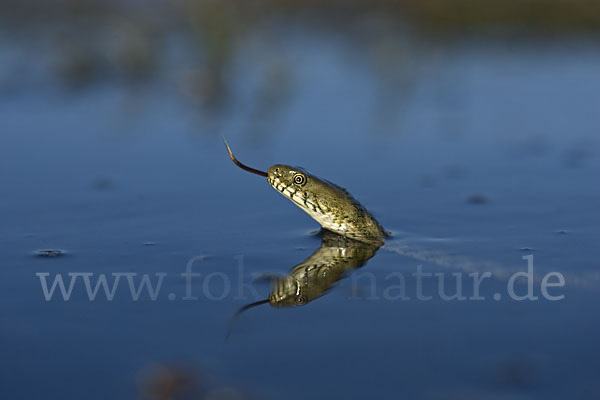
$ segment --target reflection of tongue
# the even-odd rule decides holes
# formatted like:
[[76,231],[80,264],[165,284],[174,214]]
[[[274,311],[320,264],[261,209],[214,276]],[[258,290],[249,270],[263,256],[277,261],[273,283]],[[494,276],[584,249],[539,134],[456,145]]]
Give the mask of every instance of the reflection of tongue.
[[269,303],[269,299],[266,299],[258,301],[246,305],[242,307],[232,316],[229,328],[227,333],[225,337],[225,340],[227,340],[231,334],[231,333],[233,329],[233,325],[236,319],[240,314],[249,309],[263,304]]

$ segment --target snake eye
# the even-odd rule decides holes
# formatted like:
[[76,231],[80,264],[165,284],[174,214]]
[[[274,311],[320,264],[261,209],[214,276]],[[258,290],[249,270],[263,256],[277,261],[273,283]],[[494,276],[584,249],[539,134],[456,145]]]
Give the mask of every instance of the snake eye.
[[302,295],[296,297],[295,301],[297,305],[304,305],[307,301],[306,297]]
[[307,180],[306,176],[304,174],[300,173],[296,173],[293,177],[293,182],[297,185],[302,186],[306,184]]

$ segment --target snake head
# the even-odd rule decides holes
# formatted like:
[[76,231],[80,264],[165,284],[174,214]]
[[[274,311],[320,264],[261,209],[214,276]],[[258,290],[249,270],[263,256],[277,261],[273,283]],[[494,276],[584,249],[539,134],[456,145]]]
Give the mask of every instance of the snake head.
[[335,232],[343,236],[370,243],[382,243],[385,237],[385,233],[383,229],[361,204],[352,197],[346,189],[318,177],[301,168],[281,164],[277,164],[270,167],[267,172],[267,180],[270,185],[312,217],[325,229]]
[[295,277],[289,274],[289,276],[281,277],[272,282],[272,290],[269,296],[269,302],[272,307],[281,307],[302,306],[312,300],[307,293],[303,293],[306,289],[302,283]]

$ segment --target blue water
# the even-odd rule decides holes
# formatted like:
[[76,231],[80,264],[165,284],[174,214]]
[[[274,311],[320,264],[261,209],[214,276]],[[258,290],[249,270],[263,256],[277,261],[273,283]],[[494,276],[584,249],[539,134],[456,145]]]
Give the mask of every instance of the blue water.
[[[142,398],[149,381],[160,381],[160,371],[184,371],[196,386],[174,398],[325,398],[420,398],[593,399],[600,395],[598,350],[600,283],[596,245],[600,237],[598,130],[600,123],[600,58],[595,45],[572,44],[506,46],[498,43],[463,43],[408,51],[412,59],[387,60],[389,71],[381,71],[373,61],[338,39],[305,33],[284,38],[273,67],[269,58],[248,55],[243,45],[232,60],[228,102],[218,113],[208,113],[177,91],[175,72],[167,69],[141,88],[104,80],[77,91],[65,90],[41,67],[0,97],[0,250],[2,254],[0,288],[0,394],[2,398]],[[285,309],[260,306],[239,317],[228,340],[224,341],[231,317],[241,305],[267,297],[270,288],[255,277],[267,274],[285,274],[319,248],[318,225],[260,178],[237,169],[227,157],[220,135],[225,135],[241,161],[261,170],[275,163],[299,165],[350,190],[393,235],[375,257],[325,295],[305,306]],[[90,302],[81,279],[67,302],[57,292],[46,302],[38,273],[55,275],[77,272],[109,275],[115,273],[166,274],[155,302],[146,291],[134,302],[123,277],[112,302],[101,292]],[[449,292],[454,282],[451,273],[492,272],[494,277],[480,287],[484,301],[417,301],[412,274],[420,264],[425,272],[443,272]],[[508,276],[527,269],[525,256],[534,254],[536,301],[515,301],[505,295]],[[540,296],[539,281],[548,272],[561,272],[566,284],[550,292],[566,295],[562,301],[549,301]],[[410,301],[386,300],[383,295],[392,272],[403,272]],[[194,263],[193,295],[199,299],[184,301],[186,264],[197,255],[205,258]],[[270,68],[284,68],[276,87],[268,88]],[[64,254],[53,259],[36,255],[40,249],[62,249]],[[15,49],[3,43],[3,63],[10,66]],[[436,293],[438,283],[430,280],[423,288],[429,294]],[[13,79],[8,66],[1,78],[7,85]],[[485,204],[471,204],[467,199],[475,194]],[[516,289],[521,294],[527,289],[521,281]],[[492,294],[505,294],[496,302]]]

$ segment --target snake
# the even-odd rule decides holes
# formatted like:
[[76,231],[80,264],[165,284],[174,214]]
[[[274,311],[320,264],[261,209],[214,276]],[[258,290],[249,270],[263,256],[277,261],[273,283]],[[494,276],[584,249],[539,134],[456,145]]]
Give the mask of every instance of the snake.
[[382,245],[387,235],[385,230],[367,209],[362,205],[344,188],[310,173],[303,168],[280,164],[271,165],[266,172],[248,166],[240,162],[234,155],[229,145],[225,139],[225,145],[232,161],[239,167],[247,171],[267,178],[269,185],[295,204],[320,224],[322,228],[342,236],[365,243],[377,245]]
[[322,226],[321,246],[305,260],[294,267],[288,275],[272,280],[272,290],[267,299],[257,301],[241,307],[233,316],[226,338],[230,335],[235,319],[244,311],[263,304],[269,304],[274,307],[283,307],[302,306],[326,293],[331,287],[345,275],[346,271],[362,267],[377,251],[384,243],[387,233],[375,218],[345,189],[331,182],[314,175],[302,168],[276,163],[265,172],[245,165],[236,158],[226,140],[223,140],[229,155],[234,164],[244,170],[266,178],[269,185],[295,204]]

